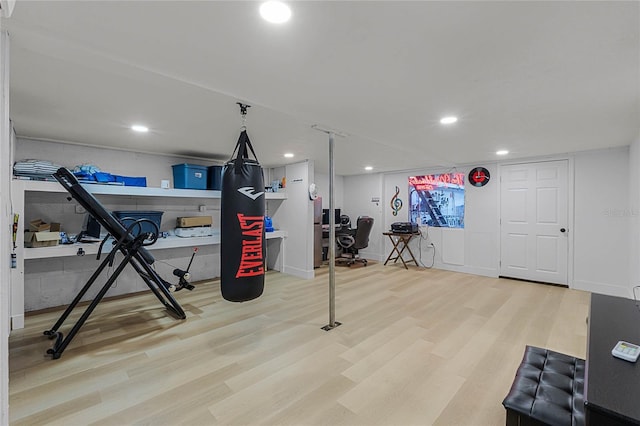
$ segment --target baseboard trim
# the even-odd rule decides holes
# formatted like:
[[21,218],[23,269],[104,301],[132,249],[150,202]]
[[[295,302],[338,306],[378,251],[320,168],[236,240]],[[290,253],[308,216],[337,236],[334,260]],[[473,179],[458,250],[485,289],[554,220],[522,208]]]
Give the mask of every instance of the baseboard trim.
[[301,278],[306,279],[310,279],[314,278],[315,274],[313,270],[309,271],[304,270],[287,266],[285,265],[282,272],[286,274],[292,275]]
[[573,284],[570,288],[578,290],[588,291],[594,293],[603,294],[613,296],[628,298],[633,298],[632,289],[627,287],[618,286],[614,286],[614,285],[588,281],[584,280],[574,280]]

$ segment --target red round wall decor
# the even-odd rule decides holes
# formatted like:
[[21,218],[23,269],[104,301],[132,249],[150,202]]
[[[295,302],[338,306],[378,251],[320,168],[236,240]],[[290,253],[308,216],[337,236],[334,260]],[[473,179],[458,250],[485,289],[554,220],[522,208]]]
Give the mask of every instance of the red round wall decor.
[[490,178],[490,173],[486,168],[482,167],[476,167],[469,172],[468,179],[470,184],[476,187],[481,187],[485,185],[489,182]]

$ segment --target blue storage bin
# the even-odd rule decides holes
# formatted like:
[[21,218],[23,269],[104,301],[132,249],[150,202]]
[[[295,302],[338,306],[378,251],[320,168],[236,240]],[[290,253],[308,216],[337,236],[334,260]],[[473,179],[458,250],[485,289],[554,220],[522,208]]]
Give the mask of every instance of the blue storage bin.
[[124,184],[124,186],[129,186],[146,187],[147,185],[146,177],[136,177],[124,176],[114,175],[115,181],[116,182],[120,182]]
[[207,189],[212,190],[222,190],[222,174],[223,166],[208,166],[208,172]]
[[174,181],[174,188],[185,189],[207,189],[207,166],[188,164],[177,164],[172,166]]
[[[158,227],[157,232],[160,232],[161,221],[163,213],[162,211],[113,211],[112,214],[122,223],[125,228],[127,228],[135,221],[139,219],[148,219],[155,223]],[[136,236],[145,232],[157,233],[155,228],[151,223],[143,222],[138,226],[134,226],[131,231],[132,235]]]

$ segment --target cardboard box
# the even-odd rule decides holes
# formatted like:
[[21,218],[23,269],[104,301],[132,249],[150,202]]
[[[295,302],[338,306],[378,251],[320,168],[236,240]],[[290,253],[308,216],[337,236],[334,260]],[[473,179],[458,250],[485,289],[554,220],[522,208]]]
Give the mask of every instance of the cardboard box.
[[178,217],[176,221],[176,227],[180,228],[193,227],[212,226],[212,216],[197,216],[195,217]]
[[45,231],[57,232],[61,231],[61,223],[49,223],[51,224],[45,222],[41,219],[37,219],[29,222],[29,231],[36,232],[47,232]]
[[54,246],[58,245],[60,238],[60,231],[46,231],[38,232],[26,231],[24,237],[24,245],[29,248],[44,247]]
[[42,232],[49,231],[51,225],[45,222],[41,219],[37,219],[29,222],[29,231],[36,232]]
[[58,245],[60,239],[61,223],[46,223],[41,219],[37,219],[29,222],[29,231],[26,231],[24,235],[24,246],[29,248],[53,246]]

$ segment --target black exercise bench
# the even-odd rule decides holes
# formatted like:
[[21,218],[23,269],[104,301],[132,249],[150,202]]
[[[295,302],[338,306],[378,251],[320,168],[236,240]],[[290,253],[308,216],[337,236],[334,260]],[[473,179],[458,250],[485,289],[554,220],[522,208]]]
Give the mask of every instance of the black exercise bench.
[[[73,174],[65,168],[60,168],[53,176],[71,195],[108,233],[100,245],[97,257],[99,261],[103,245],[111,237],[115,241],[111,250],[74,299],[51,329],[44,331],[44,335],[56,340],[52,348],[46,350],[54,359],[58,359],[65,349],[124,269],[127,264],[131,265],[164,307],[172,314],[179,319],[185,319],[186,315],[179,303],[175,299],[171,292],[185,288],[192,291],[193,287],[181,276],[178,285],[171,284],[160,277],[152,267],[155,259],[144,247],[155,243],[158,237],[159,231],[156,223],[147,219],[138,219],[126,227],[114,216],[90,193],[81,185]],[[58,330],[106,267],[112,265],[117,252],[122,253],[123,258],[66,336]],[[155,232],[141,232],[143,221],[155,228]]]

